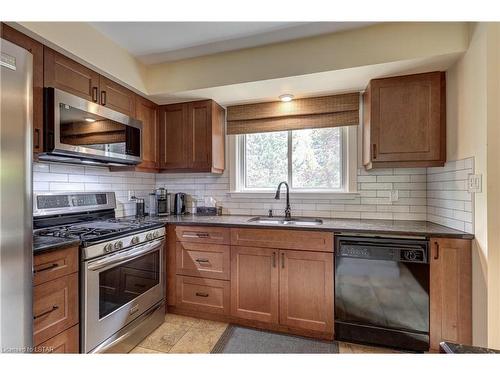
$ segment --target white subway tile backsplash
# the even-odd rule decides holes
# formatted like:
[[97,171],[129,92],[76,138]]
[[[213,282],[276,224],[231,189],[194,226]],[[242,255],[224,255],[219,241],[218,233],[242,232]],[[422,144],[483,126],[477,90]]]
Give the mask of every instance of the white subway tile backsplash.
[[33,165],[33,188],[34,192],[62,191],[76,192],[85,191],[114,191],[117,199],[117,207],[116,212],[117,216],[135,215],[135,204],[128,201],[128,190],[135,190],[136,196],[146,198],[147,194],[155,188],[155,175],[141,172],[110,172],[108,168],[84,166],[78,166],[67,164],[36,162]]
[[[292,213],[296,215],[354,219],[426,220],[473,233],[473,194],[467,192],[466,182],[468,175],[474,171],[474,160],[471,158],[447,163],[444,167],[428,168],[393,168],[369,170],[358,169],[358,194],[331,197],[314,194],[291,199]],[[141,172],[110,172],[108,168],[37,162],[33,166],[33,184],[35,192],[51,191],[114,191],[117,198],[117,215],[132,215],[136,212],[134,203],[128,201],[128,191],[133,190],[137,196],[145,198],[155,187],[164,187],[172,193],[181,191],[190,195],[189,199],[202,203],[205,197],[213,196],[223,208],[224,214],[247,215],[267,215],[267,209],[273,209],[276,215],[282,215],[285,207],[284,194],[279,202],[273,199],[274,193],[266,194],[261,197],[238,196],[230,193],[228,171],[220,176],[205,173],[201,174],[152,174]],[[393,202],[389,201],[390,190],[397,190],[399,199]]]
[[473,214],[472,212],[474,195],[467,191],[467,183],[468,175],[474,172],[474,158],[468,158],[460,160],[447,162],[444,167],[437,167],[427,168],[427,220],[460,230],[474,233]]

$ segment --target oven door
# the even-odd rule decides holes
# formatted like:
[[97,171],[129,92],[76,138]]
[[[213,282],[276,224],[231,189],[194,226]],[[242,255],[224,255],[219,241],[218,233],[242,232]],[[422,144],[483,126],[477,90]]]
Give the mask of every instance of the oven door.
[[87,353],[159,302],[164,299],[165,292],[164,277],[164,239],[149,242],[143,245],[133,247],[106,257],[88,261],[84,263],[84,274],[82,300],[82,308],[83,333],[82,338],[83,350]]
[[45,145],[44,150],[52,156],[72,157],[124,164],[136,164],[142,162],[141,138],[142,122],[106,107],[54,88],[44,88],[45,112]]

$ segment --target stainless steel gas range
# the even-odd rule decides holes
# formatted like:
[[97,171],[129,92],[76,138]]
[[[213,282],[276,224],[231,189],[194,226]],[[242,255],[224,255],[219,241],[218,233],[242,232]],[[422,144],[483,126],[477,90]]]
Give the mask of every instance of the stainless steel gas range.
[[80,301],[81,317],[80,321],[81,351],[85,353],[106,352],[128,352],[164,321],[165,287],[164,257],[165,239],[165,230],[162,224],[153,221],[115,218],[115,193],[55,193],[37,194],[34,198],[34,225],[36,235],[80,239]]

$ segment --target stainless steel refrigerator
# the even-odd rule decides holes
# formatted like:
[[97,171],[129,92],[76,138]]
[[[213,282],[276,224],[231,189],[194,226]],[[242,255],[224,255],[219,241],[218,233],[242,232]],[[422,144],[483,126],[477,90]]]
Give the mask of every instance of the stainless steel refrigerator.
[[20,352],[29,351],[32,345],[33,328],[32,307],[32,148],[32,74],[33,68],[32,55],[27,51],[3,39],[0,39],[1,66],[0,71],[0,105],[1,109],[0,124],[0,283],[0,352]]

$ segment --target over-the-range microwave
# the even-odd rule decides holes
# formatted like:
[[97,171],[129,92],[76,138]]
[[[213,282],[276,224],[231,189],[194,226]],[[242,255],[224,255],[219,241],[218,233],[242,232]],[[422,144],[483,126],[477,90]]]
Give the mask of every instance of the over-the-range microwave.
[[47,160],[74,163],[115,165],[132,164],[139,164],[142,160],[142,122],[106,107],[55,88],[44,88],[44,152],[38,156],[40,160]]

